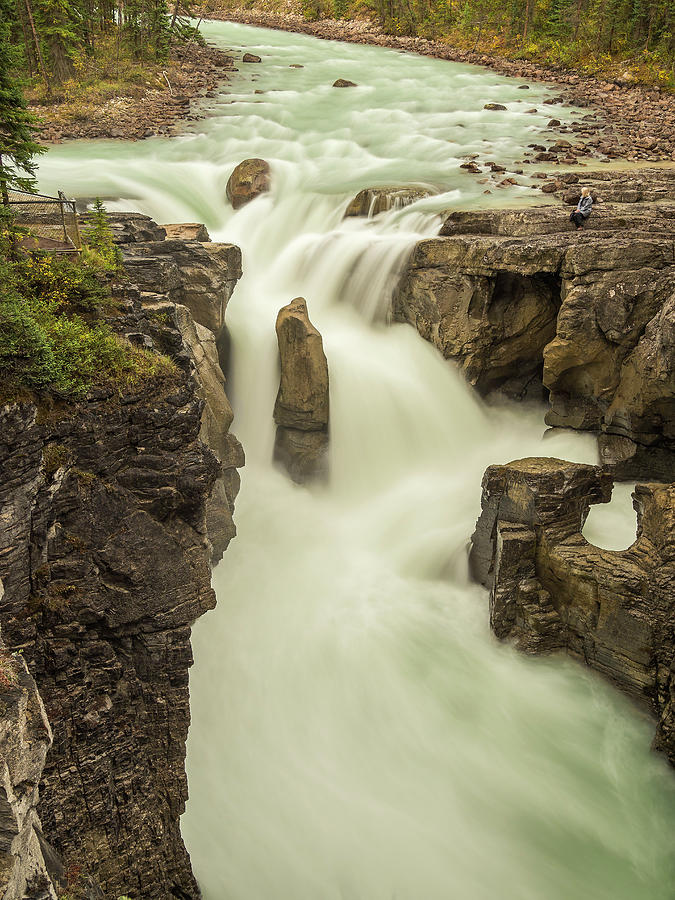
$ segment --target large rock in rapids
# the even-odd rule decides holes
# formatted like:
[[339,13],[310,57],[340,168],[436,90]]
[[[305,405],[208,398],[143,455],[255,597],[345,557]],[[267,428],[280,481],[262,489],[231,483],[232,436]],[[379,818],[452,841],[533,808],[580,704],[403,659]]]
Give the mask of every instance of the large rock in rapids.
[[356,195],[349,204],[345,213],[345,217],[371,217],[388,210],[407,206],[418,200],[431,195],[431,191],[427,189],[414,187],[381,187],[377,188],[365,188]]
[[243,161],[235,167],[227,183],[226,192],[227,198],[235,210],[240,208],[261,194],[270,190],[270,166],[265,160],[258,158],[251,158]]
[[455,360],[471,384],[484,394],[496,391],[515,397],[530,393],[549,400],[548,424],[602,433],[603,461],[623,475],[666,478],[675,470],[675,434],[672,427],[675,374],[673,355],[675,260],[675,204],[662,202],[658,206],[614,203],[595,208],[585,230],[573,230],[564,208],[550,206],[522,209],[455,212],[446,218],[440,237],[421,241],[413,252],[392,300],[392,319],[410,323],[447,358]]
[[490,590],[490,622],[498,638],[511,639],[521,649],[531,652],[561,650],[581,660],[633,696],[646,703],[659,718],[656,743],[675,765],[675,644],[672,638],[675,596],[675,484],[638,484],[633,495],[638,517],[636,542],[625,551],[607,551],[587,543],[581,532],[591,504],[610,500],[613,479],[599,468],[552,459],[533,458],[487,468],[483,481],[482,510],[472,539],[471,564],[473,576]]
[[325,456],[328,443],[329,399],[329,384],[328,367],[321,336],[309,320],[306,303],[303,298],[297,298],[279,311],[276,326],[281,368],[280,383],[274,411],[274,419],[277,425],[275,448],[275,459],[281,462],[295,481],[301,482],[325,472]]

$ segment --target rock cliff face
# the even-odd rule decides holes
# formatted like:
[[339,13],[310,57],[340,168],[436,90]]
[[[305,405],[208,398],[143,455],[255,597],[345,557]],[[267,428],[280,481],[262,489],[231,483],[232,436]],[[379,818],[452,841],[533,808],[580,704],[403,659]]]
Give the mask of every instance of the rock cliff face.
[[[208,531],[213,547],[213,561],[217,563],[235,532],[232,515],[239,484],[237,469],[245,464],[243,450],[236,437],[229,432],[233,414],[227,395],[217,347],[218,341],[225,332],[225,309],[241,273],[241,250],[234,245],[204,241],[161,238],[164,231],[146,217],[135,216],[118,224],[116,239],[121,248],[127,273],[138,287],[144,308],[156,316],[167,315],[177,325],[183,344],[183,351],[190,355],[196,370],[199,396],[204,402],[201,437],[216,455],[220,464],[220,473],[209,498],[207,511]],[[205,237],[205,231],[191,226],[169,225],[169,233],[185,233]]]
[[[12,656],[0,639],[0,896],[5,900],[23,900],[28,897],[38,900],[53,900],[56,896],[43,855],[40,821],[37,814],[38,786],[41,779],[47,751],[51,743],[51,731],[42,702],[32,677],[28,673],[25,662],[19,655]],[[0,595],[4,591],[0,582]]]
[[603,550],[588,543],[581,533],[590,505],[611,499],[612,477],[597,467],[549,459],[523,459],[504,466],[490,466],[483,480],[482,512],[472,539],[471,564],[473,575],[490,590],[490,615],[492,628],[500,639],[510,638],[521,649],[531,652],[562,650],[584,661],[632,696],[648,705],[659,719],[655,743],[675,765],[675,591],[675,484],[638,484],[633,497],[638,516],[637,539],[629,549],[620,552]]
[[328,367],[321,336],[309,320],[306,303],[303,298],[297,298],[279,311],[276,326],[280,358],[280,385],[273,414],[277,427],[274,458],[283,465],[294,480],[300,482],[325,474],[329,415],[329,384]]
[[675,205],[666,202],[647,208],[638,203],[608,204],[595,210],[586,229],[575,232],[564,208],[555,207],[454,213],[446,219],[440,237],[418,243],[392,301],[393,320],[409,322],[447,358],[455,360],[470,382],[484,395],[495,391],[517,397],[527,394],[549,398],[548,424],[600,432],[603,461],[619,474],[641,477],[669,477],[675,469],[675,343]]
[[[80,404],[40,403],[27,396],[0,409],[0,572],[6,592],[0,603],[4,639],[12,650],[20,649],[39,687],[55,737],[44,772],[39,809],[45,834],[63,859],[69,892],[77,897],[85,884],[101,883],[106,897],[193,898],[200,896],[178,826],[187,795],[184,759],[189,717],[188,669],[191,664],[190,627],[197,617],[214,605],[209,562],[213,549],[207,526],[213,522],[220,553],[233,533],[232,509],[238,483],[235,466],[242,463],[240,447],[228,432],[232,416],[217,363],[214,332],[194,321],[186,305],[192,304],[214,323],[222,320],[223,301],[219,291],[229,278],[221,259],[236,257],[235,247],[210,253],[195,241],[158,241],[156,224],[134,218],[116,229],[128,241],[149,230],[154,242],[125,244],[125,255],[137,262],[128,267],[140,288],[127,283],[116,290],[111,325],[137,345],[158,349],[173,359],[176,372],[120,394],[114,389],[92,391]],[[209,503],[219,484],[222,489],[218,517]],[[166,278],[155,285],[140,260]],[[197,289],[188,282],[192,265],[202,275]]]

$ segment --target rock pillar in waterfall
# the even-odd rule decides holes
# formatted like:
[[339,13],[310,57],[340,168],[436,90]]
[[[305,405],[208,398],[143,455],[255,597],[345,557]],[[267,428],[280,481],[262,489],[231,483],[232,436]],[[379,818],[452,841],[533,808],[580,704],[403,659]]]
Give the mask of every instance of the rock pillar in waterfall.
[[279,311],[276,323],[281,368],[280,383],[273,416],[277,425],[274,459],[284,466],[293,480],[299,483],[326,474],[326,453],[328,442],[329,402],[329,383],[328,368],[321,335],[309,320],[306,303],[303,298],[297,298]]

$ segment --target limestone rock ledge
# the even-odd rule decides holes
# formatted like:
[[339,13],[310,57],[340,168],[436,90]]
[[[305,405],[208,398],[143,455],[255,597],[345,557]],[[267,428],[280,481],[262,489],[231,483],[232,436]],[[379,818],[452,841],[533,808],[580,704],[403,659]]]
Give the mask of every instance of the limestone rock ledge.
[[490,590],[490,621],[495,634],[527,652],[564,651],[595,669],[627,693],[648,706],[659,720],[655,742],[675,766],[675,550],[675,484],[638,484],[633,496],[638,518],[636,542],[622,552],[603,550],[588,543],[581,532],[591,504],[610,501],[613,478],[597,467],[552,459],[530,458],[488,468],[483,479],[482,510],[472,540],[470,563],[473,576]]
[[603,462],[622,476],[670,478],[675,470],[675,237],[675,204],[666,201],[646,207],[638,203],[606,204],[595,209],[587,227],[578,233],[567,220],[568,209],[552,206],[516,209],[457,212],[447,216],[440,236],[417,243],[392,300],[392,319],[411,324],[447,358],[454,359],[469,382],[485,395],[497,392],[512,397],[532,396],[549,400],[548,425],[599,432]]
[[[5,900],[23,900],[27,897],[43,900],[55,900],[56,895],[42,852],[40,821],[37,814],[38,786],[42,776],[46,755],[52,739],[51,731],[40,696],[23,660],[18,654],[11,655],[0,639],[0,896]],[[4,591],[0,582],[0,595]]]
[[[127,282],[116,287],[110,325],[134,344],[166,353],[175,363],[175,372],[119,394],[115,389],[93,389],[81,403],[41,402],[27,396],[0,408],[0,574],[6,590],[0,602],[3,637],[11,651],[21,650],[42,696],[55,738],[44,771],[39,808],[45,834],[63,860],[66,873],[75,867],[90,884],[100,883],[107,898],[126,894],[150,900],[200,897],[178,823],[186,803],[185,745],[189,723],[188,671],[192,661],[189,630],[196,619],[216,604],[211,582],[210,502],[215,488],[222,485],[221,552],[233,533],[232,514],[242,456],[238,442],[229,433],[231,414],[217,360],[214,331],[195,321],[182,301],[192,293],[186,273],[193,258],[215,285],[208,315],[217,317],[223,307],[223,272],[205,265],[210,256],[197,241],[161,241],[163,253],[147,252],[148,243],[135,241],[136,255],[170,276],[158,292],[136,266],[137,286]],[[153,230],[159,226],[136,219],[130,226],[119,225],[117,234]],[[176,275],[173,248],[184,265]],[[198,291],[204,305],[211,291]]]

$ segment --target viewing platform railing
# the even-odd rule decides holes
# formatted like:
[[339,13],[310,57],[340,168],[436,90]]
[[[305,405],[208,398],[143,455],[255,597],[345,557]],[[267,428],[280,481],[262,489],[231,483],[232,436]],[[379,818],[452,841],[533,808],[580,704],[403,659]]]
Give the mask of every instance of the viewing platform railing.
[[27,249],[55,253],[72,253],[82,250],[75,201],[67,199],[60,190],[57,197],[15,190],[10,190],[8,194],[13,223],[28,230],[28,234],[21,238],[21,245]]

